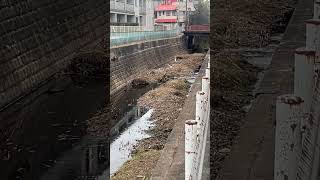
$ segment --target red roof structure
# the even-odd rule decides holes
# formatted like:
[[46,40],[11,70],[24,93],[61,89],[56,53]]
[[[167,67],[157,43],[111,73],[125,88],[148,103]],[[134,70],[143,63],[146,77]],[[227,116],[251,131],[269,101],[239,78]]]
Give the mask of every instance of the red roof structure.
[[176,10],[177,8],[176,4],[160,4],[160,5],[156,7],[155,11],[163,11]]

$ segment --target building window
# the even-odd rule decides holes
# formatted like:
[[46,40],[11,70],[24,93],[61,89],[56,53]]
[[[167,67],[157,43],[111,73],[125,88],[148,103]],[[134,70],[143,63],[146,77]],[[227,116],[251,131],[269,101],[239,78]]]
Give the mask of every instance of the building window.
[[171,14],[171,12],[170,11],[166,11],[166,16],[170,16]]
[[175,16],[176,16],[176,11],[172,11],[172,15]]
[[166,14],[165,13],[165,11],[162,11],[162,15]]

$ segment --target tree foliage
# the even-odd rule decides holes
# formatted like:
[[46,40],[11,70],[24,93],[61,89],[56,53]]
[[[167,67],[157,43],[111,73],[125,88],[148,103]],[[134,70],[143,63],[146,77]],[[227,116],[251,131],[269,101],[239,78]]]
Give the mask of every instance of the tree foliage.
[[197,6],[195,11],[190,15],[190,23],[193,24],[209,24],[210,10],[210,1],[206,0],[199,0],[199,2],[198,6]]

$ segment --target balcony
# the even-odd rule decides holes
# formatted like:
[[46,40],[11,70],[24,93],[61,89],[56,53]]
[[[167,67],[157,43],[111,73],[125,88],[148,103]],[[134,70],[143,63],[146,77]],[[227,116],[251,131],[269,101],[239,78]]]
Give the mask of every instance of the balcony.
[[144,14],[145,16],[146,12],[146,7],[144,6],[139,6],[139,14]]
[[110,10],[116,12],[129,13],[134,14],[134,5],[132,4],[127,4],[124,2],[117,1],[111,0],[110,1]]

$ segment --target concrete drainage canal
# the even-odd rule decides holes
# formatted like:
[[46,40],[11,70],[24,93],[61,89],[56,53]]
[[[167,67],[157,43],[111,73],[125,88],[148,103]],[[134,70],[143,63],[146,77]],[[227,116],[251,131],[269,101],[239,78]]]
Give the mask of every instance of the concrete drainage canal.
[[[99,179],[109,179],[110,173],[114,173],[127,161],[131,158],[135,146],[140,140],[151,136],[145,131],[153,127],[152,115],[154,110],[149,107],[137,106],[137,100],[148,92],[160,86],[170,79],[187,79],[190,86],[194,81],[196,71],[190,75],[177,77],[164,75],[159,81],[149,83],[144,87],[126,89],[126,95],[117,100],[118,115],[111,120],[107,105],[109,94],[107,89],[106,78],[109,73],[100,59],[104,58],[85,55],[85,58],[81,57],[72,62],[65,72],[58,73],[55,77],[21,100],[6,108],[1,110],[0,117],[1,142],[0,147],[0,153],[1,157],[0,166],[2,170],[0,173],[1,179],[15,180],[21,179],[28,180],[43,179],[48,180]],[[176,69],[167,64],[165,68],[168,74],[175,73]],[[115,121],[115,124],[110,125],[108,121]],[[109,160],[110,148],[112,156]],[[109,140],[109,130],[112,134]]]
[[[201,66],[202,59],[200,57],[204,57],[203,53],[198,55],[198,62],[191,65],[187,63],[193,60],[188,59],[188,55],[183,55],[186,57],[175,58],[175,61],[158,69],[153,69],[148,72],[142,72],[142,76],[138,75],[131,83],[137,85],[137,82],[144,86],[137,88],[133,88],[127,89],[124,95],[120,99],[116,100],[119,104],[113,108],[121,107],[119,111],[122,111],[121,115],[117,119],[115,124],[110,131],[111,135],[110,154],[113,154],[110,157],[110,177],[117,179],[119,175],[119,170],[121,175],[123,172],[123,168],[125,164],[134,158],[137,146],[139,145],[140,141],[152,137],[152,130],[156,124],[153,115],[156,110],[151,106],[144,106],[139,103],[140,100],[158,90],[162,87],[166,86],[167,82],[173,81],[177,82],[180,80],[185,81],[190,92],[191,87],[193,84]],[[186,61],[186,67],[181,65]],[[179,96],[182,94],[175,93]],[[188,96],[188,92],[184,95]],[[133,177],[135,177],[133,173]]]

